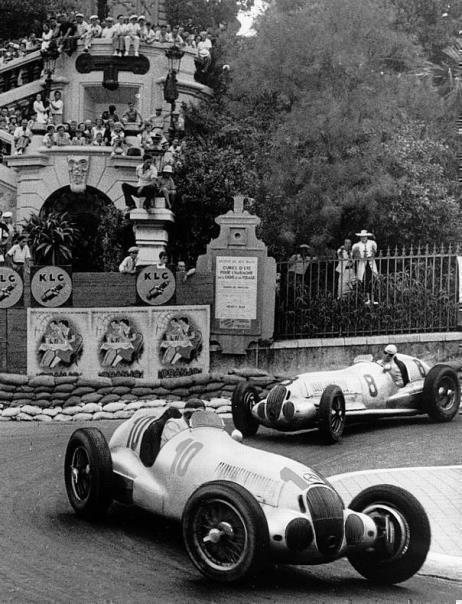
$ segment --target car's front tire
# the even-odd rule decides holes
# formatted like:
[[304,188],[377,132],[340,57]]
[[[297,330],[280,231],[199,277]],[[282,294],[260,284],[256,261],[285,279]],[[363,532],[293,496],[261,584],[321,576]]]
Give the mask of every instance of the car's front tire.
[[430,547],[431,535],[429,520],[424,509],[418,500],[410,493],[399,487],[384,484],[370,487],[358,494],[351,503],[349,509],[369,515],[374,521],[378,530],[378,536],[373,550],[351,552],[347,557],[354,568],[364,577],[378,584],[394,584],[402,582],[413,576],[423,565]]
[[112,501],[112,460],[108,444],[102,432],[96,428],[83,428],[75,431],[70,438],[66,451],[64,472],[67,495],[72,506],[78,515],[90,520],[94,520],[104,515]]
[[440,364],[433,367],[425,378],[422,396],[424,409],[428,414],[430,418],[437,422],[447,422],[452,420],[457,413],[460,405],[460,385],[456,371],[449,366]]
[[257,419],[252,416],[252,407],[259,402],[259,398],[257,390],[247,382],[243,381],[238,383],[233,392],[231,401],[232,405],[232,416],[235,427],[241,432],[244,437],[255,435],[259,427],[259,423]]
[[269,545],[268,529],[266,519],[261,507],[252,494],[240,485],[225,481],[212,481],[201,486],[192,494],[185,507],[182,518],[183,536],[187,552],[195,566],[207,577],[213,580],[227,583],[237,581],[258,570],[266,562]]
[[323,392],[321,398],[318,411],[318,427],[323,440],[327,444],[333,444],[337,442],[341,439],[345,425],[345,402],[343,392],[339,386],[331,384],[326,387]]

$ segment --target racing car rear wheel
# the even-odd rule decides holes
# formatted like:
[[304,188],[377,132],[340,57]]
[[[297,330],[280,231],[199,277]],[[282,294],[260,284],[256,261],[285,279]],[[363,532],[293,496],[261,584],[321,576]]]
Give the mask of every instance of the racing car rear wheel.
[[253,406],[260,401],[257,390],[246,382],[242,381],[235,388],[232,395],[232,416],[235,427],[242,433],[244,437],[256,435],[259,425],[258,420],[254,418],[251,411]]
[[351,503],[349,509],[369,515],[374,521],[378,530],[378,535],[373,550],[361,551],[350,553],[347,557],[354,568],[367,579],[380,584],[393,584],[402,582],[413,576],[421,567],[425,560],[430,547],[431,537],[429,521],[424,509],[417,499],[404,489],[391,485],[384,484],[370,487],[358,494]]
[[318,411],[318,416],[319,420],[318,427],[323,439],[326,444],[333,444],[340,440],[344,430],[345,424],[345,402],[342,390],[338,385],[328,385],[324,390],[322,394]]
[[250,492],[240,485],[225,481],[212,481],[201,486],[195,491],[186,504],[182,520],[184,542],[189,556],[197,568],[208,578],[222,582],[238,581],[248,574],[256,571],[266,562],[269,545],[268,527],[265,516],[259,504]]
[[77,514],[88,519],[92,520],[102,516],[112,502],[112,461],[110,451],[105,438],[101,431],[96,428],[83,428],[75,431],[70,438],[66,451],[64,474],[67,494],[70,502]]
[[460,386],[457,374],[451,367],[442,364],[432,367],[425,379],[422,396],[425,410],[432,419],[438,422],[446,422],[450,421],[454,418],[458,411],[460,403]]

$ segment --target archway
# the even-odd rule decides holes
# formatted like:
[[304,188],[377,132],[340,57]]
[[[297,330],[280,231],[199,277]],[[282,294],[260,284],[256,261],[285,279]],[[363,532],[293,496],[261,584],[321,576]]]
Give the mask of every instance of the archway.
[[75,193],[71,191],[69,185],[57,190],[47,198],[40,211],[40,216],[45,216],[52,212],[67,212],[81,231],[81,241],[74,251],[72,263],[74,272],[102,271],[102,245],[98,235],[98,230],[104,210],[114,204],[109,197],[94,187],[87,186],[86,191],[82,193]]

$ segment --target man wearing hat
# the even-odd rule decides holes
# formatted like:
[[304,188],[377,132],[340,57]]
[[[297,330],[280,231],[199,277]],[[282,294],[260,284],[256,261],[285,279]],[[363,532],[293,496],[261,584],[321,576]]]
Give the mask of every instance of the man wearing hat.
[[138,22],[138,15],[131,15],[129,19],[129,25],[128,23],[127,33],[125,36],[125,51],[124,56],[128,58],[129,54],[130,46],[133,45],[134,52],[134,56],[137,57],[139,56],[140,35],[140,26]]
[[288,275],[290,284],[299,283],[303,282],[306,270],[313,259],[310,254],[311,250],[310,245],[303,243],[298,246],[298,250],[288,259]]
[[383,368],[383,372],[388,372],[396,385],[400,388],[409,383],[409,375],[405,363],[397,357],[397,347],[393,344],[388,344],[384,349],[382,358],[378,362]]
[[176,193],[176,189],[175,184],[172,177],[173,169],[171,165],[165,165],[162,170],[161,175],[158,180],[158,185],[159,191],[164,197],[166,202],[167,208],[171,209],[174,198]]
[[77,39],[79,39],[84,40],[89,30],[89,25],[84,19],[84,15],[81,13],[77,13],[75,17],[76,19],[76,35]]
[[352,257],[358,261],[356,274],[358,281],[362,283],[365,291],[366,299],[366,304],[378,304],[373,297],[373,283],[374,279],[378,273],[375,257],[377,253],[377,243],[368,237],[373,237],[373,234],[364,229],[355,235],[360,238],[360,241],[354,244],[352,248]]
[[83,51],[88,53],[94,38],[100,38],[102,33],[102,29],[98,21],[98,15],[90,15],[90,22],[88,30],[84,38],[84,47]]
[[119,266],[119,272],[129,274],[136,274],[136,265],[138,257],[139,248],[135,246],[129,247],[128,254],[129,254],[122,262]]
[[148,119],[151,123],[153,127],[154,130],[162,132],[163,130],[164,123],[164,119],[162,115],[162,107],[157,107],[155,110],[155,114],[150,116]]
[[205,410],[205,405],[203,401],[196,398],[194,398],[187,401],[184,407],[182,416],[178,418],[173,418],[168,420],[165,425],[161,437],[161,448],[174,436],[180,432],[189,429],[191,417],[196,411]]

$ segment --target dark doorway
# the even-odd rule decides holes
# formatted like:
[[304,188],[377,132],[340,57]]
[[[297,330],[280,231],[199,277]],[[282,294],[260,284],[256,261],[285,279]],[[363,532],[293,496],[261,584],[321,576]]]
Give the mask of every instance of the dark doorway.
[[108,196],[93,187],[87,186],[86,191],[82,193],[74,193],[66,186],[54,192],[46,201],[40,211],[40,215],[46,215],[52,212],[67,212],[81,231],[81,242],[74,251],[73,260],[73,270],[77,272],[102,271],[101,254],[101,244],[99,240],[98,229],[104,208],[113,203]]

